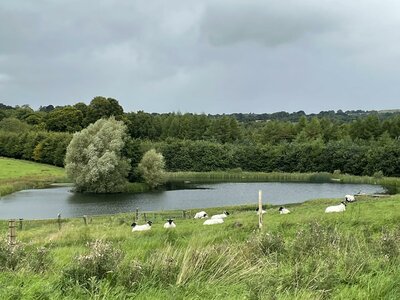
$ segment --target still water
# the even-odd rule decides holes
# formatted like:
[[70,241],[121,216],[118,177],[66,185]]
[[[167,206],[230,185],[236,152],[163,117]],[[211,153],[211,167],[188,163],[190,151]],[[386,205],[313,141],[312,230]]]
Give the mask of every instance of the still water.
[[35,219],[56,218],[59,212],[64,217],[75,217],[85,215],[113,214],[123,212],[132,212],[137,208],[142,211],[154,211],[178,209],[206,208],[211,207],[254,203],[255,207],[258,200],[258,190],[263,190],[263,202],[273,205],[302,202],[315,198],[337,198],[342,197],[346,194],[354,194],[360,192],[369,194],[386,192],[383,187],[374,185],[354,184],[320,183],[257,182],[245,183],[234,183],[189,184],[179,189],[133,194],[116,194],[108,195],[86,194],[79,194],[71,192],[71,187],[59,187],[47,189],[29,190],[20,191],[0,198],[0,219],[16,218]]

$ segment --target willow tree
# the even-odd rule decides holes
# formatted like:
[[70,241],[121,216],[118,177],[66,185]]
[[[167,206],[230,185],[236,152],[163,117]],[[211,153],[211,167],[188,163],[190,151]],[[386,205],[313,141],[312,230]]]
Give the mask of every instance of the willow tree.
[[165,163],[164,158],[162,154],[157,152],[154,148],[145,153],[138,166],[138,169],[146,183],[153,189],[165,182]]
[[126,127],[122,121],[117,121],[113,116],[108,119],[101,119],[79,132],[75,133],[67,149],[65,161],[65,167],[67,174],[75,183],[76,190],[81,192],[110,193],[119,192],[123,191],[130,166],[129,159],[122,156],[122,151],[126,137]]

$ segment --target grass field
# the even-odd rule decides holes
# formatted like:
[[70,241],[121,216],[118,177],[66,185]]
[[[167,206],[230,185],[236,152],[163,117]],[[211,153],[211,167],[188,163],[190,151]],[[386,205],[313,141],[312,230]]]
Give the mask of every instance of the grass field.
[[[397,299],[400,294],[400,195],[379,199],[361,197],[354,203],[349,204],[345,213],[325,214],[324,209],[327,205],[339,203],[339,199],[323,199],[287,206],[293,212],[288,215],[279,215],[276,207],[269,208],[265,217],[262,231],[257,230],[257,216],[251,207],[229,207],[230,215],[224,224],[203,227],[202,220],[184,219],[181,212],[148,213],[147,217],[155,222],[149,232],[131,232],[130,225],[134,216],[125,214],[93,218],[85,227],[82,219],[64,219],[60,231],[56,220],[38,221],[24,221],[22,229],[17,225],[17,238],[19,242],[12,252],[5,242],[0,242],[0,299]],[[162,228],[165,219],[173,216],[178,227],[169,231]],[[7,233],[7,222],[0,220],[0,234],[5,240]],[[206,210],[209,214],[220,213],[223,208]],[[138,223],[144,223],[142,215]],[[189,211],[188,217],[196,212]]]
[[18,160],[0,157],[0,196],[28,188],[35,188],[47,186],[49,184],[55,182],[62,182],[66,181],[66,176],[63,168],[42,164],[22,160]]

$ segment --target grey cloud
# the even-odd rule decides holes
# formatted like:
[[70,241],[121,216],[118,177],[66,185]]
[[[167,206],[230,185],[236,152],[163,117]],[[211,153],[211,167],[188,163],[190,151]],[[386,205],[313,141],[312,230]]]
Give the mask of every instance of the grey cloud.
[[295,1],[230,1],[221,3],[217,2],[210,5],[206,11],[202,26],[203,33],[210,43],[217,46],[225,46],[242,42],[251,42],[260,43],[267,46],[274,46],[294,41],[308,34],[313,34],[326,31],[332,27],[333,20],[329,12],[322,8],[316,3],[313,6],[303,2]]
[[0,8],[0,101],[10,105],[30,103],[34,107],[41,105],[63,105],[81,101],[89,102],[96,94],[117,98],[126,111],[141,109],[152,112],[181,111],[215,113],[240,111],[247,112],[268,112],[280,110],[297,110],[316,111],[325,109],[380,108],[395,108],[400,90],[397,78],[399,56],[397,4],[391,0],[365,0],[361,2],[308,0],[245,0],[151,0],[100,0],[79,1],[75,0],[11,1],[1,0]]

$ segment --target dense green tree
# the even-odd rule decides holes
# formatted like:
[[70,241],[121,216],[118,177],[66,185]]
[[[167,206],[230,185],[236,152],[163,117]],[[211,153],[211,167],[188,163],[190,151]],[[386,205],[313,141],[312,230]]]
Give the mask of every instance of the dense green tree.
[[44,163],[51,164],[58,166],[63,166],[67,147],[71,140],[72,136],[67,133],[49,133],[38,143],[37,143],[33,151],[32,157],[36,161]]
[[43,121],[44,114],[41,112],[33,112],[24,119],[25,122],[30,125],[38,125],[42,123]]
[[123,108],[119,105],[118,101],[112,98],[108,98],[97,96],[92,100],[87,108],[86,117],[84,123],[87,125],[93,123],[102,118],[106,118],[112,116],[118,119],[123,115]]
[[52,111],[53,109],[54,111],[54,106],[52,105],[48,105],[46,106],[40,106],[39,109],[40,112],[45,112],[47,113]]
[[217,141],[221,143],[228,143],[233,142],[239,140],[241,136],[238,124],[236,120],[231,118],[232,117],[224,116],[221,118],[214,119],[211,123],[211,125],[206,133],[207,138],[213,137],[210,139]]
[[16,106],[13,112],[13,116],[17,118],[18,119],[23,121],[33,113],[34,113],[34,110],[28,105],[23,105],[21,106]]
[[396,139],[400,139],[400,116],[394,116],[393,118],[387,119],[382,123],[382,130],[385,132],[389,133],[391,138]]
[[138,169],[146,183],[153,189],[165,182],[165,163],[164,158],[162,154],[157,152],[154,148],[145,153],[138,166]]
[[130,166],[131,164],[130,170],[128,174],[128,179],[130,182],[134,182],[139,180],[141,176],[137,168],[138,165],[144,153],[144,150],[143,150],[141,141],[139,139],[135,139],[129,138],[130,139],[126,139],[124,147],[122,151],[123,156],[129,158],[130,160]]
[[160,123],[159,118],[151,115],[142,111],[138,111],[137,113],[130,113],[126,114],[128,130],[129,134],[132,138],[145,139],[157,140],[162,133],[162,127]]
[[4,110],[0,110],[0,121],[7,117],[8,116],[6,112]]
[[350,130],[350,134],[353,139],[362,139],[367,140],[377,138],[383,133],[382,127],[379,118],[376,114],[372,115],[368,115],[366,118],[358,119],[351,124]]
[[6,118],[0,121],[0,130],[6,131],[9,132],[25,132],[29,130],[30,128],[30,126],[24,122],[16,118],[12,117],[8,118]]
[[83,115],[81,111],[74,107],[69,106],[65,106],[65,107],[52,110],[48,115],[46,121],[46,128],[51,131],[64,132],[69,132],[73,133],[82,129]]
[[270,121],[265,124],[259,131],[257,135],[257,139],[260,143],[265,144],[278,144],[282,142],[290,142],[296,137],[296,132],[294,124],[290,122]]
[[81,192],[109,193],[114,192],[121,192],[124,188],[127,180],[128,172],[130,168],[129,159],[122,156],[122,151],[124,147],[126,136],[126,127],[122,121],[118,121],[113,117],[107,119],[101,119],[90,125],[81,131],[74,134],[72,140],[68,146],[65,161],[65,167],[67,174],[74,182],[77,190]]

